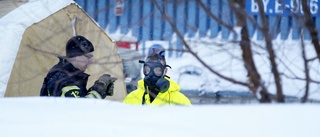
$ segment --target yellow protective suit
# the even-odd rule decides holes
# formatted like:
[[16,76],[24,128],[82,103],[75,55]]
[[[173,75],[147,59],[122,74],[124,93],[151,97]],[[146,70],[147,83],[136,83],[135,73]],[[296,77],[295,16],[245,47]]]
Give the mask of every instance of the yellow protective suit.
[[149,93],[145,93],[144,80],[142,79],[138,81],[138,88],[127,95],[123,102],[127,104],[138,105],[142,105],[143,99],[144,97],[145,103],[143,104],[150,105],[186,105],[190,106],[191,104],[190,100],[183,94],[180,91],[180,86],[175,82],[170,79],[165,77],[170,83],[170,85],[167,91],[158,93],[158,94],[155,99],[151,102],[150,103],[150,98]]

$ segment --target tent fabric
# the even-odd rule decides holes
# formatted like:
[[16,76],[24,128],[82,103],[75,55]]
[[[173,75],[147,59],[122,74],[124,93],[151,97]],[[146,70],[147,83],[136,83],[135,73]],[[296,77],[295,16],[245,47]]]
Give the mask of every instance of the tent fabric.
[[88,88],[93,85],[94,81],[99,78],[99,76],[105,73],[110,74],[118,79],[115,83],[114,95],[111,97],[107,97],[107,99],[121,101],[126,95],[125,84],[124,84],[121,58],[118,53],[118,48],[109,36],[105,32],[103,29],[98,26],[96,22],[91,19],[78,5],[71,3],[71,4],[54,13],[41,21],[30,26],[24,32],[9,80],[5,94],[5,97],[22,96],[38,96],[42,85],[43,79],[52,66],[54,66],[58,61],[57,56],[65,56],[65,49],[66,41],[74,35],[74,31],[77,35],[81,35],[89,39],[93,44],[95,49],[94,54],[94,63],[85,71],[92,76],[90,76],[87,87]]

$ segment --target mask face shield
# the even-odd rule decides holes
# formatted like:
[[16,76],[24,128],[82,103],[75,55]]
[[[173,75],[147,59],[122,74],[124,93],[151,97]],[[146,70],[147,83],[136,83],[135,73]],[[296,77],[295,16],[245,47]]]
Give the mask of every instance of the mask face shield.
[[155,55],[148,58],[146,60],[144,64],[143,71],[144,75],[147,76],[151,74],[155,74],[153,75],[160,77],[164,75],[164,72],[166,65],[164,58],[162,56],[158,55],[155,54]]
[[164,75],[164,67],[159,63],[146,63],[143,68],[143,72],[145,76],[147,76],[151,74],[151,73],[158,77],[160,77]]

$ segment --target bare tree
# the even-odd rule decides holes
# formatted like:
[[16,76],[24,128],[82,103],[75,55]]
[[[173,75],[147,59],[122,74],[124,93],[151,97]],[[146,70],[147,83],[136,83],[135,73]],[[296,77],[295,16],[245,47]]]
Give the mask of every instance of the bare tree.
[[305,93],[301,100],[301,102],[305,103],[308,99],[309,91],[310,77],[309,70],[308,61],[306,56],[305,45],[302,37],[301,43],[301,47],[302,55],[304,63],[305,76],[306,80]]
[[253,58],[253,56],[251,48],[251,44],[247,28],[247,24],[245,11],[242,9],[245,9],[245,1],[243,0],[236,0],[238,1],[231,0],[227,1],[229,2],[231,9],[236,12],[234,12],[237,20],[237,25],[241,27],[241,38],[240,45],[242,50],[242,54],[244,65],[247,70],[248,74],[248,86],[250,90],[251,90],[254,95],[259,94],[258,99],[262,102],[271,102],[271,99],[269,94],[261,79],[261,77],[256,68]]
[[265,39],[267,50],[269,54],[269,59],[271,64],[273,76],[274,76],[277,92],[277,101],[280,102],[284,102],[284,99],[282,89],[281,80],[278,69],[277,68],[276,57],[275,53],[273,49],[272,40],[271,36],[269,34],[269,29],[266,17],[264,12],[263,3],[262,5],[262,0],[256,0],[257,4],[258,2],[260,16],[262,21],[262,30],[261,30],[265,38]]
[[301,2],[304,16],[305,24],[305,26],[309,32],[309,33],[311,37],[312,42],[318,57],[318,58],[320,62],[320,47],[318,37],[318,33],[316,29],[315,30],[315,25],[313,20],[311,16],[310,9],[307,3],[309,1],[305,0],[302,0]]
[[[159,4],[156,0],[152,0],[156,7],[161,13],[163,17],[170,25],[177,36],[182,42],[186,50],[180,52],[187,52],[191,54],[203,65],[214,74],[221,78],[230,82],[244,86],[249,88],[251,92],[255,95],[260,102],[265,103],[272,102],[273,98],[277,102],[281,103],[285,102],[283,91],[281,76],[285,76],[285,73],[278,70],[279,63],[283,63],[281,59],[277,58],[276,53],[273,46],[271,32],[269,27],[267,18],[263,8],[263,4],[262,0],[256,0],[257,4],[259,8],[259,14],[261,21],[261,25],[254,19],[246,13],[245,8],[245,0],[228,0],[229,5],[235,16],[237,21],[237,26],[241,28],[241,39],[238,44],[240,45],[242,53],[242,59],[244,66],[247,71],[247,75],[248,79],[247,83],[238,80],[227,76],[214,69],[209,65],[200,57],[194,52],[188,43],[184,40],[183,33],[178,30],[176,25],[171,17],[161,8]],[[248,23],[248,19],[263,35],[267,53],[271,68],[270,71],[274,80],[276,91],[275,97],[272,96],[268,91],[265,85],[264,81],[258,71],[253,58],[252,43],[249,36],[248,31]],[[317,32],[308,8],[305,1],[303,1],[304,12],[307,13],[305,17],[305,23],[312,37],[312,40],[319,59],[320,48],[317,37]],[[302,45],[301,52],[304,62],[305,78],[301,78],[297,77],[295,79],[306,81],[305,92],[302,102],[306,102],[308,98],[309,92],[309,86],[310,82],[317,83],[317,80],[312,80],[309,73],[308,63],[311,59],[307,59],[305,52],[305,48],[302,40],[301,47]],[[218,17],[213,14],[201,0],[196,0],[197,4],[201,7],[210,18],[214,20],[220,25],[228,29],[235,34],[234,26],[224,22]],[[288,71],[291,69],[287,67]],[[276,20],[279,21],[279,18]]]

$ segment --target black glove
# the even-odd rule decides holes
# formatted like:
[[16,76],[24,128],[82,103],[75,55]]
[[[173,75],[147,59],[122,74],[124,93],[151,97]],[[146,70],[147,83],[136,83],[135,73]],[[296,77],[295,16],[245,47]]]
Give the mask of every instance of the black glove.
[[114,90],[114,81],[110,83],[107,87],[107,88],[106,92],[107,96],[113,96]]
[[113,95],[114,83],[117,79],[118,78],[112,77],[108,74],[103,74],[103,75],[99,77],[99,78],[89,90],[89,91],[94,90],[98,92],[101,96],[103,98],[105,98],[107,96],[111,96]]

